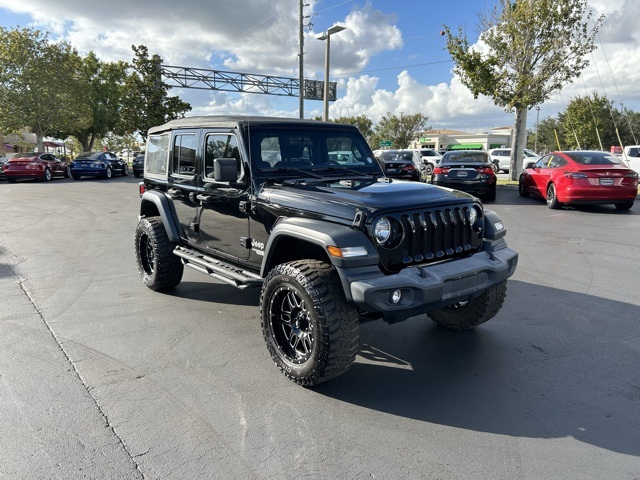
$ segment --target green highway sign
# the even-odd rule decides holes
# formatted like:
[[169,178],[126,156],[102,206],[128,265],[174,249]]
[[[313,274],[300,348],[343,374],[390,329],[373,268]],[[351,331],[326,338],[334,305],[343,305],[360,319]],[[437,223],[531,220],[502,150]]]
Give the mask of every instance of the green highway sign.
[[388,147],[392,146],[392,141],[380,141],[380,146],[383,147]]

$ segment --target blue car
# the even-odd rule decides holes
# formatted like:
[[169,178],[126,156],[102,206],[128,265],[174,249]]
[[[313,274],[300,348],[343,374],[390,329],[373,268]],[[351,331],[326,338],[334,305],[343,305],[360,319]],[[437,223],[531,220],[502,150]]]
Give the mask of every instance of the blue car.
[[99,177],[110,179],[113,175],[118,174],[125,176],[129,173],[127,163],[120,159],[114,154],[110,152],[86,152],[78,155],[74,161],[70,164],[72,177],[77,180],[84,176]]

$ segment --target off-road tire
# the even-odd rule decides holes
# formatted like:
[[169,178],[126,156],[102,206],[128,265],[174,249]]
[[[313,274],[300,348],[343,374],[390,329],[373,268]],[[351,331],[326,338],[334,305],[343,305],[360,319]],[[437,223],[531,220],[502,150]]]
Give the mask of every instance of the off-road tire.
[[503,306],[507,290],[507,282],[505,281],[488,289],[484,292],[480,296],[466,302],[459,302],[443,309],[428,313],[428,316],[438,325],[449,329],[458,330],[464,330],[472,328],[486,322],[495,316]]
[[554,184],[550,183],[547,188],[546,200],[548,208],[553,209],[562,209],[562,203],[558,201],[556,189]]
[[160,217],[145,217],[140,220],[136,229],[135,238],[135,252],[138,269],[144,283],[147,287],[155,291],[169,291],[178,285],[182,278],[184,266],[179,257],[173,254],[175,245],[170,242],[164,226]]
[[334,378],[347,371],[355,359],[359,346],[359,325],[357,309],[346,301],[338,275],[333,267],[324,262],[315,260],[302,260],[278,265],[271,270],[264,281],[260,298],[261,327],[268,350],[277,367],[289,378],[298,384],[309,387]]

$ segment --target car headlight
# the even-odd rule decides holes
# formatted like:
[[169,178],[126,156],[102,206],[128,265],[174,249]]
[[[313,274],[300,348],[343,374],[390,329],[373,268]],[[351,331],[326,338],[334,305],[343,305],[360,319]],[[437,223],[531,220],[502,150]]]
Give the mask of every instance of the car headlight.
[[380,217],[376,222],[374,228],[374,237],[379,244],[384,244],[389,238],[391,234],[391,223],[387,217]]
[[375,223],[373,229],[373,236],[378,244],[386,248],[393,248],[398,245],[402,238],[402,227],[395,219],[387,217],[380,217]]
[[481,216],[481,213],[478,207],[474,205],[467,210],[467,215],[469,223],[472,228],[476,228],[478,226],[478,222]]

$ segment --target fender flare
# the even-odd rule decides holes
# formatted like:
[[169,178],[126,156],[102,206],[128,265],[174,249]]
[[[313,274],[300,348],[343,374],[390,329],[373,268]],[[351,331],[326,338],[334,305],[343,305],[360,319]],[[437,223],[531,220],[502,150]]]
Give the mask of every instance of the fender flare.
[[180,240],[180,230],[176,212],[171,198],[164,193],[156,190],[150,190],[143,193],[140,206],[140,218],[144,217],[145,202],[150,202],[155,205],[160,215],[169,239],[173,243],[178,243]]
[[349,226],[326,222],[316,219],[289,217],[278,221],[271,232],[265,250],[265,254],[261,268],[261,276],[264,278],[268,272],[274,265],[275,252],[283,240],[293,237],[319,246],[326,251],[328,246],[349,247],[365,247],[367,254],[355,257],[340,258],[327,254],[332,264],[339,269],[343,268],[379,265],[379,256],[372,242],[364,233]]

